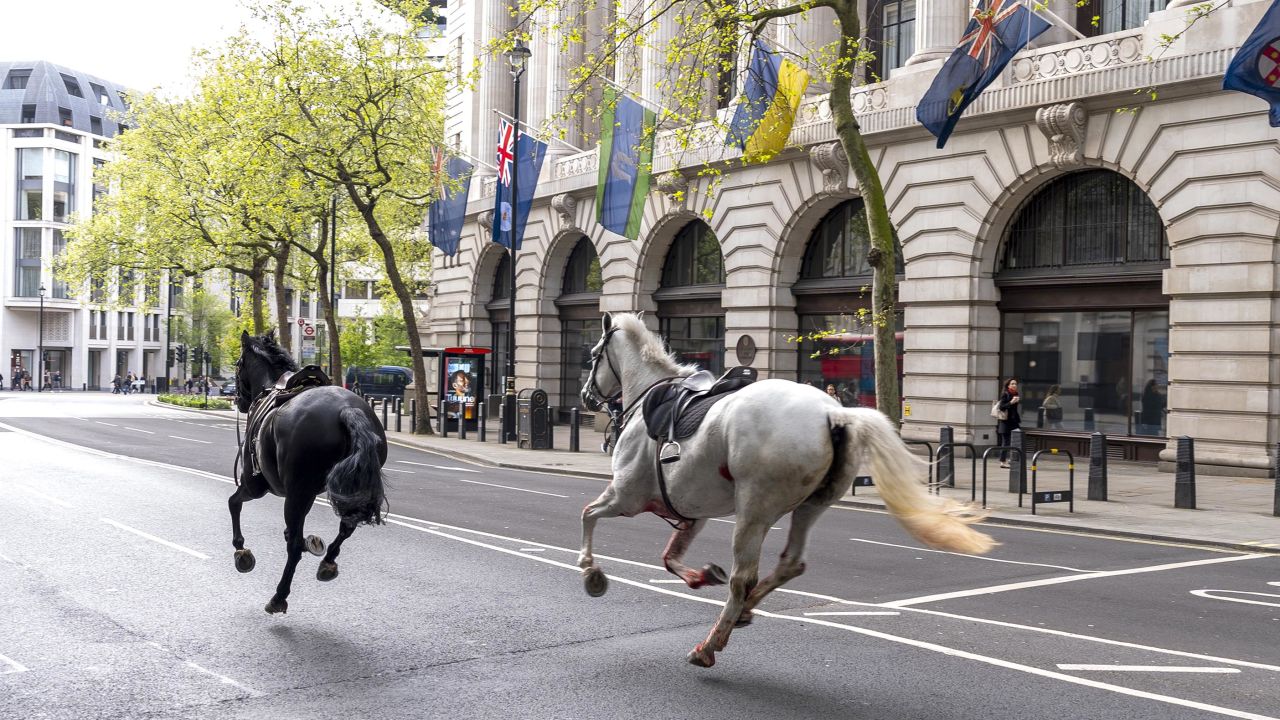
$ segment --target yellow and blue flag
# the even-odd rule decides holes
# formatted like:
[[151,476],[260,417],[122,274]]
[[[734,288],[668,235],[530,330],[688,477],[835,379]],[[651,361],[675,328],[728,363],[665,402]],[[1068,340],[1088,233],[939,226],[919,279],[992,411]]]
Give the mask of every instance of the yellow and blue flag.
[[[500,123],[497,153],[498,176],[495,197],[495,211],[493,241],[515,250],[521,249],[523,236],[547,145],[533,137],[518,131],[513,123],[503,118]],[[513,179],[515,180],[517,196],[513,201]]]
[[608,230],[633,240],[638,237],[644,203],[650,184],[656,115],[625,94],[619,94],[611,87],[605,87],[599,158],[599,179],[596,190],[597,221]]
[[1272,127],[1280,127],[1280,0],[1276,0],[1265,13],[1253,32],[1246,40],[1229,65],[1224,78],[1223,90],[1235,90],[1257,96],[1270,104],[1269,122]]
[[777,53],[769,51],[760,40],[756,39],[743,90],[744,98],[737,106],[726,140],[726,145],[735,145],[742,149],[744,158],[750,160],[767,160],[783,150],[794,123],[795,117],[810,80],[809,72]]
[[429,207],[428,224],[430,243],[449,256],[455,255],[458,248],[473,171],[472,165],[457,157],[447,157],[440,148],[436,146],[433,150],[433,170],[437,185],[435,197]]
[[952,53],[917,106],[917,119],[938,139],[937,148],[943,147],[963,112],[999,75],[1014,55],[1030,41],[1049,28],[1050,24],[1032,12],[1018,0],[979,0],[957,48]]

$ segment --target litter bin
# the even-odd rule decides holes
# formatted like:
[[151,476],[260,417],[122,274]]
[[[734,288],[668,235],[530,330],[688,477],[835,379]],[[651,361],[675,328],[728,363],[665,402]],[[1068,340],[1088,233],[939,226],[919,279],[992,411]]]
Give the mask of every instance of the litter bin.
[[537,388],[520,390],[517,396],[517,442],[519,448],[540,449],[550,449],[552,446],[548,396],[544,390]]

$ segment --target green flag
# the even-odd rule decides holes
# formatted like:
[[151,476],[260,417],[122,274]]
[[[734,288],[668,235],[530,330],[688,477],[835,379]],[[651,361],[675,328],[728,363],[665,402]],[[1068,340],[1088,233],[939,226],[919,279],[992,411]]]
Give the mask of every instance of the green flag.
[[632,240],[638,238],[643,207],[650,183],[656,115],[626,95],[617,93],[611,86],[604,89],[604,108],[601,126],[601,139],[598,159],[599,175],[596,196],[597,221],[607,229]]

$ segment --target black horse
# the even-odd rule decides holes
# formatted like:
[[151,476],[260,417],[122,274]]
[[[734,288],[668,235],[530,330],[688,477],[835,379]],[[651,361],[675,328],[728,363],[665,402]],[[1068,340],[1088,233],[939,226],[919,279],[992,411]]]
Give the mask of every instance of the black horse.
[[[385,500],[381,468],[387,457],[386,435],[368,404],[350,391],[329,384],[304,390],[273,390],[299,367],[269,334],[254,338],[246,332],[241,336],[242,354],[237,363],[236,403],[239,410],[250,414],[250,423],[242,452],[238,488],[228,501],[232,522],[235,566],[242,573],[251,571],[256,563],[252,552],[245,548],[240,525],[240,509],[246,500],[258,499],[268,492],[284,497],[285,534],[288,560],[274,596],[264,609],[269,613],[286,612],[293,575],[304,550],[324,556],[316,575],[321,582],[331,580],[339,574],[335,560],[342,544],[360,524],[382,523]],[[303,535],[304,521],[320,492],[325,492],[340,522],[339,532],[327,551],[320,537]]]

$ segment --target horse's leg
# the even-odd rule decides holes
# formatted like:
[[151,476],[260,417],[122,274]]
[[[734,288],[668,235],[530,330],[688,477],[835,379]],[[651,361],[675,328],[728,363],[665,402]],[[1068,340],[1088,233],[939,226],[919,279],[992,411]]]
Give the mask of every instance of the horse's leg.
[[700,519],[677,530],[673,533],[663,554],[663,562],[667,570],[684,580],[690,588],[697,589],[706,586],[726,584],[728,578],[721,567],[710,563],[700,570],[695,570],[683,564],[682,559],[692,541],[707,523],[707,519]]
[[252,570],[256,563],[253,553],[249,550],[244,548],[244,540],[241,529],[240,518],[242,506],[245,501],[258,499],[267,493],[268,487],[264,479],[260,476],[254,478],[248,473],[244,473],[247,477],[243,479],[242,483],[228,500],[228,504],[232,522],[234,555],[237,570],[242,573],[246,573]]
[[596,565],[592,551],[592,539],[595,526],[598,519],[606,517],[615,517],[621,513],[614,504],[614,495],[611,484],[595,501],[585,507],[582,516],[582,543],[578,563],[583,572],[585,591],[592,597],[602,596],[607,591],[608,583],[607,578],[601,569]]
[[344,521],[340,523],[338,535],[329,546],[328,550],[321,562],[317,571],[317,579],[321,581],[330,581],[338,576],[338,568],[335,561],[343,542],[353,533],[355,526]]
[[715,662],[714,653],[725,647],[735,624],[743,611],[748,595],[757,583],[759,564],[763,540],[776,517],[762,517],[757,513],[740,514],[735,528],[733,544],[734,562],[729,584],[730,592],[728,600],[706,640],[696,646],[687,658],[690,663],[704,667],[711,667]]
[[266,612],[273,614],[287,612],[287,598],[290,593],[292,578],[303,553],[307,550],[303,532],[305,519],[315,500],[315,495],[300,490],[299,494],[287,495],[284,508],[286,525],[285,534],[288,557],[286,565],[274,595],[265,608]]

